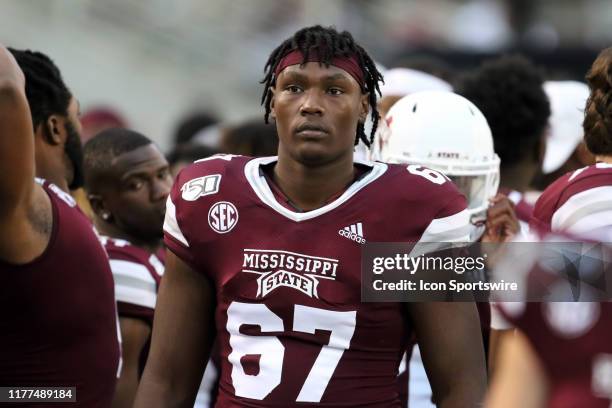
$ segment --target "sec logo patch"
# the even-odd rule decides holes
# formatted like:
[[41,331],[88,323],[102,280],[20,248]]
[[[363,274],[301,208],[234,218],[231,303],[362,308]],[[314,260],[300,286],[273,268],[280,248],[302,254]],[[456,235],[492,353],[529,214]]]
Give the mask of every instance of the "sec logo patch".
[[239,216],[238,211],[232,203],[223,201],[214,204],[210,209],[208,215],[209,226],[216,232],[222,234],[229,232],[236,226]]

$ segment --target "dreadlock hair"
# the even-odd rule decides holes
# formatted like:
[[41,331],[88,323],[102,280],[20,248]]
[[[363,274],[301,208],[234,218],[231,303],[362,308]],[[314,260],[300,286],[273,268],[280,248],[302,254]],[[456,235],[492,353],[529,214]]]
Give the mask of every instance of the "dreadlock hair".
[[269,117],[271,110],[272,93],[270,88],[275,86],[276,80],[274,73],[276,68],[282,59],[289,53],[298,49],[304,57],[302,65],[307,61],[310,51],[316,49],[321,58],[320,64],[329,67],[333,58],[355,55],[364,74],[365,83],[361,91],[370,95],[368,97],[373,125],[369,138],[365,133],[363,122],[358,124],[355,145],[361,141],[369,147],[372,142],[380,116],[377,107],[377,92],[380,96],[379,82],[383,80],[383,76],[378,70],[373,60],[363,48],[355,42],[351,34],[346,31],[339,32],[334,28],[317,25],[304,28],[296,32],[292,37],[287,39],[271,53],[264,69],[265,76],[261,83],[265,85],[261,101],[265,108],[265,123],[269,123]]
[[45,54],[28,50],[19,50],[8,48],[13,55],[24,74],[26,85],[26,95],[31,112],[34,129],[47,120],[51,115],[56,114],[67,116],[67,112],[71,97],[71,93],[63,81],[60,71],[51,59]]
[[99,133],[87,142],[84,147],[84,165],[85,187],[88,191],[95,190],[100,177],[108,173],[112,166],[113,161],[116,157],[152,143],[150,139],[140,133],[130,130],[122,128],[110,128]]
[[586,77],[591,93],[586,104],[585,115],[583,123],[584,137],[585,142],[589,151],[595,155],[608,155],[612,154],[612,47],[602,50],[588,72]]

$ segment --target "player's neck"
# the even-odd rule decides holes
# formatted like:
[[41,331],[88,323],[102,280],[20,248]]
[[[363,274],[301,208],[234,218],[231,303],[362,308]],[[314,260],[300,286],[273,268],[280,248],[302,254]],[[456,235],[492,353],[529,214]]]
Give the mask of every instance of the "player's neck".
[[45,166],[39,166],[37,162],[36,171],[36,177],[45,179],[49,182],[54,184],[62,190],[66,192],[66,193],[70,193],[67,180],[62,172],[53,171],[53,170]]
[[528,190],[532,179],[533,179],[533,170],[531,165],[522,163],[514,166],[508,166],[500,168],[500,187],[521,192]]
[[355,171],[351,154],[345,158],[321,166],[313,167],[306,166],[296,161],[280,157],[274,168],[273,179],[276,184],[295,206],[304,211],[310,211],[326,205],[330,198],[342,191],[354,180]]
[[65,168],[62,155],[58,154],[54,147],[42,141],[41,137],[35,137],[35,158],[36,176],[56,185],[65,192],[70,193],[66,168]]
[[95,219],[95,225],[100,234],[113,238],[127,241],[134,246],[141,248],[151,253],[155,253],[162,245],[162,239],[150,240],[145,241],[127,233],[114,225]]
[[612,155],[599,155],[595,156],[595,161],[597,162],[601,162],[605,163],[612,164]]

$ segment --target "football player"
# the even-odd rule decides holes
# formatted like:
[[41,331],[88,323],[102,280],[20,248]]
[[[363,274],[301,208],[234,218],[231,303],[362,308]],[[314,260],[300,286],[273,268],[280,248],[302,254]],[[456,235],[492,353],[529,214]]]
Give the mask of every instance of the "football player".
[[[471,222],[481,227],[474,229],[473,241],[483,238],[487,242],[509,240],[519,229],[511,204],[506,197],[496,195],[499,182],[499,158],[494,151],[491,131],[482,113],[467,99],[452,92],[438,91],[425,91],[411,94],[402,98],[392,106],[375,137],[372,154],[376,158],[389,163],[402,163],[425,166],[442,173],[454,182],[467,199]],[[419,348],[415,347],[410,360],[410,385],[409,406],[420,407],[431,406],[429,384],[421,373]],[[485,343],[489,336],[490,315],[488,303],[478,303]],[[409,357],[413,347],[409,347],[408,353]],[[401,377],[400,381],[408,380]]]
[[[504,340],[500,354],[500,377],[491,393],[491,406],[551,407],[582,406],[607,408],[612,401],[612,355],[610,328],[612,312],[608,303],[593,303],[543,304],[535,303],[515,311],[506,312],[509,321],[520,327],[525,334]],[[589,151],[595,155],[597,163],[564,175],[545,190],[536,204],[531,225],[533,230],[540,233],[555,232],[567,232],[574,235],[601,236],[608,237],[612,226],[610,209],[612,177],[612,118],[609,108],[609,100],[612,93],[612,78],[609,73],[612,66],[612,48],[607,48],[598,55],[586,77],[591,92],[586,105],[583,126],[585,143]],[[577,322],[583,329],[579,333],[566,331],[572,324],[555,325],[550,316],[579,316]]]
[[545,190],[536,203],[531,225],[539,231],[567,231],[577,234],[586,234],[600,228],[609,228],[612,224],[612,210],[610,204],[612,200],[612,123],[608,102],[611,94],[612,80],[607,71],[612,65],[612,47],[601,52],[586,77],[591,92],[586,104],[583,126],[585,146],[595,157],[595,164],[568,173],[558,179]]
[[485,63],[479,69],[466,74],[458,80],[455,91],[475,104],[484,115],[491,129],[495,151],[500,156],[500,191],[515,203],[516,216],[520,219],[522,232],[526,232],[534,208],[523,197],[535,175],[540,169],[545,149],[545,138],[550,112],[550,105],[543,87],[543,77],[534,65],[525,58],[517,56],[506,56]]
[[84,148],[85,187],[95,215],[94,221],[108,253],[115,284],[115,296],[117,301],[122,340],[123,368],[117,386],[113,407],[132,407],[140,375],[139,362],[149,340],[158,285],[164,270],[163,263],[162,227],[165,209],[165,201],[169,193],[172,182],[166,159],[154,144],[144,136],[128,129],[112,128],[101,132],[87,142]]
[[[586,407],[593,408],[609,408],[612,404],[612,302],[568,301],[499,303],[499,307],[509,322],[519,329],[514,336],[504,336],[499,355],[498,368],[491,387],[486,406],[492,408],[544,408]],[[525,281],[535,285],[527,290],[539,291],[542,282],[548,282],[549,288],[555,285],[568,286],[565,271],[550,271],[552,252],[539,247],[532,257],[523,253],[521,262],[510,260],[512,275],[527,273]],[[603,259],[610,259],[612,249],[608,244],[598,245],[591,243],[583,248],[590,248],[583,254],[586,262],[577,261],[571,265],[579,265],[577,272],[582,276],[600,272]],[[532,242],[532,245],[549,245],[557,254],[560,249],[558,241],[568,241],[568,236],[548,235],[543,243]],[[589,297],[590,285],[583,285],[580,293],[584,300]],[[596,239],[610,242],[609,225],[606,238],[602,238],[602,230],[598,231]],[[575,260],[577,246],[573,245],[568,256]],[[570,265],[562,261],[556,265]],[[577,241],[576,234],[569,239]],[[606,275],[610,273],[610,269],[605,267]],[[593,270],[591,266],[595,266],[599,271]]]
[[[70,397],[74,402],[54,402],[54,406],[77,407],[109,407],[120,367],[119,346],[112,276],[104,249],[100,244],[90,222],[76,207],[76,203],[68,193],[68,187],[78,187],[82,181],[79,130],[78,103],[64,83],[57,67],[47,56],[39,52],[8,50],[0,45],[0,272],[3,281],[0,291],[0,385],[16,387],[49,386],[77,387]],[[35,180],[35,175],[47,178]],[[31,406],[24,402],[18,406]]]
[[[164,271],[163,223],[166,202],[172,183],[168,162],[154,143],[144,135],[128,129],[114,128],[103,131],[88,141],[84,148],[84,162],[85,184],[89,199],[95,212],[95,222],[109,256],[115,284],[115,294],[117,302],[122,339],[123,367],[112,407],[132,407],[148,350],[158,287]],[[196,407],[208,407],[212,380],[204,383],[196,402]]]
[[373,116],[374,132],[377,123],[376,94],[381,77],[368,54],[353,39],[350,33],[314,25],[300,30],[273,51],[267,63],[263,99],[266,115],[275,120],[279,137],[278,157],[252,159],[240,156],[217,156],[200,161],[180,173],[169,197],[164,226],[165,241],[169,249],[154,324],[151,352],[136,399],[135,407],[187,405],[193,400],[215,330],[220,345],[222,366],[217,407],[287,407],[319,406],[399,407],[396,373],[408,336],[414,331],[422,341],[423,360],[431,379],[435,402],[441,407],[471,407],[481,401],[486,375],[477,311],[474,303],[361,303],[360,251],[365,241],[466,241],[472,232],[464,198],[442,174],[422,167],[353,161],[353,145],[360,140],[371,143],[362,128],[369,108]]
[[[551,111],[549,101],[543,87],[544,82],[541,73],[530,61],[520,56],[505,56],[484,63],[480,68],[464,75],[458,81],[455,91],[468,99],[477,106],[484,115],[491,129],[495,151],[500,156],[500,185],[499,192],[505,194],[514,204],[514,210],[521,226],[521,233],[527,234],[534,205],[524,198],[531,182],[540,169],[545,150],[546,132]],[[489,349],[489,372],[494,372],[495,357],[500,338],[509,333],[512,329],[494,307],[491,311],[491,327]]]

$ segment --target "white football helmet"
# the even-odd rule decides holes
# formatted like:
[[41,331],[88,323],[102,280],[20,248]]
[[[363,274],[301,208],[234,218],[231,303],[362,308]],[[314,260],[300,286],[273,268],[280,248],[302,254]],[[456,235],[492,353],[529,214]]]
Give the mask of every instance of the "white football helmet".
[[494,151],[491,131],[484,116],[475,105],[465,98],[452,92],[436,91],[422,91],[405,96],[392,106],[376,134],[372,150],[372,159],[390,163],[418,164],[440,172],[452,180],[466,197],[473,224],[485,219],[489,198],[496,194],[499,183],[499,169],[500,159]]

